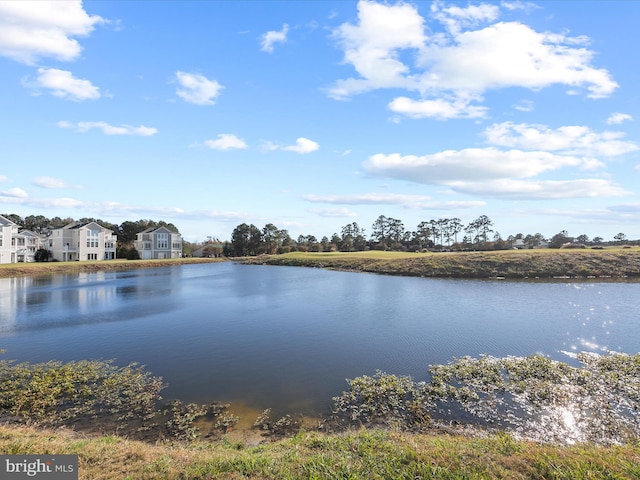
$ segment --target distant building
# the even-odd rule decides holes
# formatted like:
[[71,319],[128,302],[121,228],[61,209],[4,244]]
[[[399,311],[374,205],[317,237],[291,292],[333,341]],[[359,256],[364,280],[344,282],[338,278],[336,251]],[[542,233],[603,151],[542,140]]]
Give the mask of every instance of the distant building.
[[149,228],[137,234],[136,240],[134,245],[139,254],[141,259],[159,259],[182,258],[182,238],[180,234],[173,232],[164,226]]
[[13,240],[15,242],[16,252],[16,262],[34,262],[35,260],[36,251],[44,245],[46,240],[41,236],[29,230],[21,230],[18,234],[14,235]]
[[0,263],[17,263],[17,251],[15,243],[15,237],[18,233],[19,227],[17,224],[3,216],[0,215]]
[[515,239],[512,244],[512,248],[517,249],[524,249],[529,248],[522,238],[517,238],[519,239]]
[[112,260],[116,258],[116,250],[117,238],[112,231],[94,222],[82,223],[76,221],[61,228],[54,229],[48,239],[45,247],[51,252],[53,260],[64,261]]
[[196,249],[192,251],[191,255],[194,257],[205,258],[209,258],[218,257],[222,255],[223,250],[224,246],[222,242],[218,241],[211,241]]

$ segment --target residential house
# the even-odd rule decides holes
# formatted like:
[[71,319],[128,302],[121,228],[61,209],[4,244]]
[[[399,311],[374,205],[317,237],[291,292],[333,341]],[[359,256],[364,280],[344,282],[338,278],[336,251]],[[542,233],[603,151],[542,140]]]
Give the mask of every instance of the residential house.
[[138,234],[134,245],[139,254],[141,259],[157,259],[182,258],[182,238],[180,234],[173,232],[164,226],[149,228]]
[[526,249],[530,247],[524,242],[525,241],[521,238],[517,238],[519,239],[515,239],[512,243],[512,248],[515,249]]
[[109,260],[116,258],[116,251],[117,237],[112,231],[94,222],[82,223],[76,221],[61,228],[53,230],[48,240],[47,249],[51,251],[53,260],[64,261]]
[[202,246],[192,251],[191,256],[201,258],[212,258],[221,256],[223,251],[224,245],[221,241],[215,240],[217,241],[208,241]]
[[19,227],[16,223],[0,215],[0,263],[13,263],[17,262],[17,253],[15,243],[15,237],[18,233]]
[[47,241],[43,237],[29,230],[21,230],[19,233],[15,234],[12,241],[15,243],[16,251],[16,262],[35,262],[36,251]]

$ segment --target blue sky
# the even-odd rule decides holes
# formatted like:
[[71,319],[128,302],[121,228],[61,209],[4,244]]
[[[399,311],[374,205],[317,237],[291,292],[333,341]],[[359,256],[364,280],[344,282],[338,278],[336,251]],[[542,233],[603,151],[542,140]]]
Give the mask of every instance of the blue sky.
[[640,62],[638,58],[640,1],[479,2],[255,1],[102,1],[0,1],[0,213],[99,218],[116,223],[144,218],[173,222],[188,241],[203,241],[208,235],[228,240],[235,225],[272,223],[293,235],[328,236],[355,221],[368,232],[378,215],[401,219],[408,231],[431,219],[459,217],[464,224],[487,214],[502,235],[541,233],[548,238],[562,230],[610,240],[620,231],[632,239],[640,238]]

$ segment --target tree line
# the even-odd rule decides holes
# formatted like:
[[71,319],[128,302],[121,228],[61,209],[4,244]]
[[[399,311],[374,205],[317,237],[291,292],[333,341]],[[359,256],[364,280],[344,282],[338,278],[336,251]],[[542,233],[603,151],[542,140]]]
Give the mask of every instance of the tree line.
[[[566,246],[598,246],[610,244],[640,244],[640,240],[629,241],[624,233],[618,233],[609,241],[597,236],[591,239],[585,233],[572,238],[565,229],[548,239],[540,233],[510,235],[505,239],[495,230],[493,221],[484,214],[466,224],[459,218],[444,218],[422,221],[413,229],[407,229],[401,219],[381,215],[372,223],[370,235],[356,222],[346,224],[337,232],[319,239],[313,235],[300,235],[294,239],[286,229],[280,229],[271,222],[260,229],[253,224],[242,223],[233,230],[230,241],[205,242],[201,244],[183,241],[183,253],[188,256],[198,246],[210,246],[214,256],[247,256],[284,253],[295,251],[308,252],[330,252],[334,251],[349,252],[369,250],[415,251],[476,250],[495,250],[512,249],[515,243],[521,248],[537,248],[544,246],[559,248]],[[94,222],[114,232],[118,241],[117,258],[130,258],[137,253],[133,247],[137,234],[149,228],[165,227],[171,231],[178,233],[177,226],[162,220],[141,219],[136,221],[127,221],[117,224],[93,218],[84,217],[77,221],[83,223]],[[69,217],[64,218],[58,217],[48,218],[42,215],[30,215],[23,218],[15,214],[1,214],[22,228],[43,235],[77,220]]]
[[118,241],[124,244],[134,242],[137,234],[149,228],[165,227],[174,232],[179,233],[177,227],[171,223],[146,219],[142,219],[137,221],[125,221],[120,224],[116,224],[99,219],[86,217],[75,220],[70,217],[63,218],[59,217],[48,218],[42,215],[31,215],[23,218],[16,214],[1,214],[6,218],[17,224],[22,228],[38,234],[45,235],[49,233],[54,229],[61,228],[73,222],[86,223],[94,222],[105,228],[113,231],[118,236]]
[[293,251],[304,251],[321,252],[340,251],[345,252],[362,251],[371,249],[405,251],[418,251],[426,249],[457,249],[468,248],[485,249],[492,243],[491,248],[495,248],[495,239],[491,237],[493,222],[484,214],[465,226],[459,218],[430,220],[421,222],[414,230],[408,230],[400,219],[380,215],[371,226],[371,234],[367,236],[365,229],[359,226],[357,222],[348,223],[330,237],[324,236],[320,239],[312,235],[299,235],[296,240],[291,237],[286,229],[279,229],[271,223],[260,229],[254,225],[243,223],[233,230],[230,241],[225,247],[225,254],[232,256],[247,256],[265,254],[287,253]]
[[222,248],[224,256],[249,256],[268,254],[288,253],[292,251],[330,252],[335,251],[348,252],[369,250],[420,251],[504,250],[514,248],[515,243],[521,248],[536,248],[547,246],[551,248],[596,246],[605,244],[640,243],[639,241],[629,242],[623,232],[615,235],[612,242],[607,242],[601,237],[590,238],[584,234],[572,237],[564,230],[547,240],[541,233],[511,235],[505,239],[495,230],[493,221],[485,214],[466,224],[458,218],[433,219],[420,222],[413,230],[407,229],[400,219],[380,215],[373,223],[369,235],[355,222],[344,225],[340,231],[319,239],[313,235],[300,235],[294,240],[286,229],[280,229],[270,222],[261,229],[252,224],[242,223],[233,230],[230,242],[226,242]]

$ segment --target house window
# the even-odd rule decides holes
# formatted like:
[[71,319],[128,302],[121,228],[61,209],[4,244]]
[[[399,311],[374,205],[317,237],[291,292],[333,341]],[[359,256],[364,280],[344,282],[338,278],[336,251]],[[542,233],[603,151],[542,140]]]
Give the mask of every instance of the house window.
[[87,230],[86,239],[87,244],[87,248],[97,248],[98,246],[99,231],[90,230]]
[[97,253],[88,253],[87,255],[87,259],[90,260],[97,260]]
[[157,248],[160,249],[168,249],[168,234],[166,233],[158,233],[157,236]]

